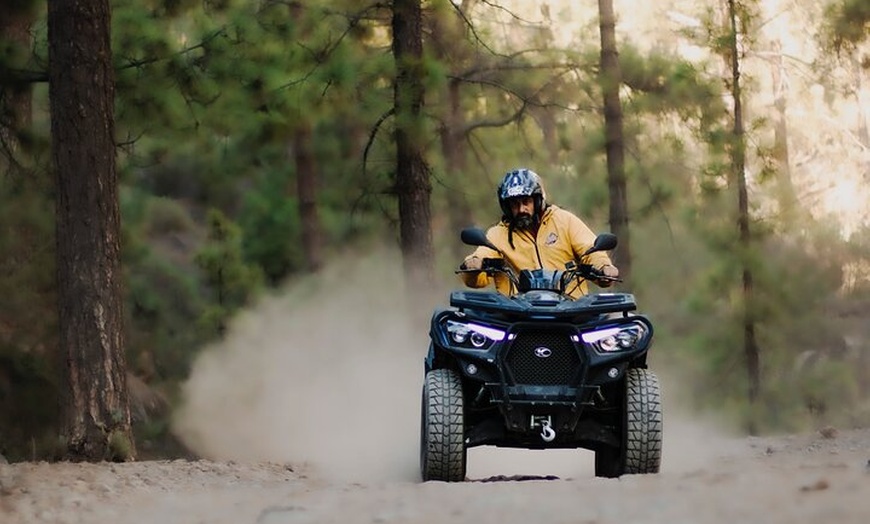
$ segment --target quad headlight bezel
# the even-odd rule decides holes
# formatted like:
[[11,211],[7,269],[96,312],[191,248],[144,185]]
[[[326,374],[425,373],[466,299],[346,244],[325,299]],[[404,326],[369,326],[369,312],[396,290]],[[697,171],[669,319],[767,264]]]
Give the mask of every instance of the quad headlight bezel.
[[451,345],[466,349],[485,351],[491,348],[494,343],[505,339],[507,335],[506,331],[493,327],[473,322],[467,322],[451,319],[447,319],[443,324],[446,336]]
[[645,340],[649,332],[648,326],[641,322],[632,322],[630,323],[607,327],[585,332],[581,334],[581,339],[587,344],[594,348],[598,352],[604,354],[609,354],[634,350]]

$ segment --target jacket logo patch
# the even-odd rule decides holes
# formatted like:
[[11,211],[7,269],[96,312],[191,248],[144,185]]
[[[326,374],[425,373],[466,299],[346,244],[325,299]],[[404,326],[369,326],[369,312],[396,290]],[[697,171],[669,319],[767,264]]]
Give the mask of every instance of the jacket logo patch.
[[547,245],[551,245],[555,244],[558,238],[557,234],[555,232],[551,232],[547,237],[545,243]]

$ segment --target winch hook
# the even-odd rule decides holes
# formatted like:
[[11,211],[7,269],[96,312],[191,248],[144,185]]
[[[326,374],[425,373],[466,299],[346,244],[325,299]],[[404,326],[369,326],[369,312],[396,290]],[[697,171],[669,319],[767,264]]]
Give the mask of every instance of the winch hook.
[[556,432],[552,428],[549,420],[543,419],[545,420],[541,420],[541,428],[542,426],[541,438],[546,442],[552,442],[556,436]]

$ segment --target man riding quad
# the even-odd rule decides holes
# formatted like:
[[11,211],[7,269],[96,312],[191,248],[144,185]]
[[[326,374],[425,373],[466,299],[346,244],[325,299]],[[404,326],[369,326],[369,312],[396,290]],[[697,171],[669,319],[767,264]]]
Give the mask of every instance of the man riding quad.
[[[497,189],[498,200],[503,214],[500,221],[486,231],[486,237],[499,251],[494,250],[486,246],[480,246],[463,261],[461,277],[466,285],[473,288],[487,287],[491,279],[486,273],[480,272],[483,260],[503,257],[516,273],[523,269],[541,269],[562,270],[568,262],[581,259],[582,255],[593,245],[596,236],[582,220],[572,213],[548,202],[539,175],[525,167],[507,172]],[[605,276],[614,279],[619,276],[619,272],[605,252],[601,251],[587,255],[588,262]],[[505,274],[501,273],[492,276],[497,290],[506,295],[511,295],[511,282]],[[568,292],[574,299],[587,293],[587,285],[585,279]],[[602,287],[611,286],[612,279],[603,279],[595,283]]]

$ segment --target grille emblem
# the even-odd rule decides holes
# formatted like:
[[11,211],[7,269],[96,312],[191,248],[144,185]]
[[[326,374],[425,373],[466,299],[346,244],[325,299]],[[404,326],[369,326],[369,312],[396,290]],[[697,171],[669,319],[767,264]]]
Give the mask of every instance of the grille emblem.
[[534,349],[534,353],[536,357],[542,358],[546,358],[551,356],[553,351],[549,348],[541,346]]

